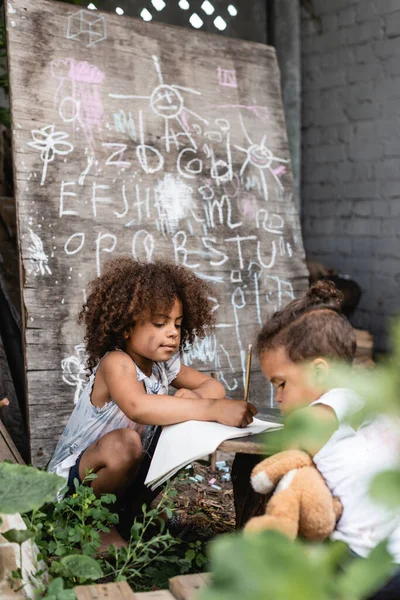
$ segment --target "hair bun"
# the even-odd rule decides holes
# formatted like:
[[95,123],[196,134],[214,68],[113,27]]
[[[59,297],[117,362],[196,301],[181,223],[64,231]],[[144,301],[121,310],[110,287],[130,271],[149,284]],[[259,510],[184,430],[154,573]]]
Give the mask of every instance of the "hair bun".
[[307,293],[307,297],[311,304],[315,305],[318,304],[324,305],[328,308],[331,308],[340,312],[343,302],[344,296],[341,291],[337,289],[334,283],[328,280],[322,280],[324,281],[319,281],[311,286]]

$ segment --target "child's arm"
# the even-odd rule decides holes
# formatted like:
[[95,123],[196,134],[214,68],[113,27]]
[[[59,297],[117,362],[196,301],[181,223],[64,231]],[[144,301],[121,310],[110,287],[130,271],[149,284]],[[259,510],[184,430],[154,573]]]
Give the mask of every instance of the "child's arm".
[[225,398],[226,394],[223,386],[221,383],[205,374],[182,364],[179,373],[176,378],[172,381],[171,385],[179,390],[175,394],[176,397],[192,398],[211,398],[220,399]]
[[143,383],[138,382],[136,368],[129,356],[121,352],[111,352],[102,361],[96,375],[106,387],[109,395],[132,421],[143,424],[164,425],[177,423],[189,420],[214,421],[227,425],[238,427],[244,427],[251,423],[257,410],[254,406],[243,401],[235,400],[208,398],[189,398],[164,395],[151,395],[146,393]]

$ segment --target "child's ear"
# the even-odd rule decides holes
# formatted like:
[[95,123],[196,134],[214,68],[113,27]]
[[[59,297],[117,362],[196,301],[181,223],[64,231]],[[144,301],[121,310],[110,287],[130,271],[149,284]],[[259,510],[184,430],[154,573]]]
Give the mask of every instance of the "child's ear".
[[327,376],[329,374],[330,368],[328,361],[322,357],[318,357],[312,361],[312,367],[314,375],[315,383],[320,385],[324,383]]

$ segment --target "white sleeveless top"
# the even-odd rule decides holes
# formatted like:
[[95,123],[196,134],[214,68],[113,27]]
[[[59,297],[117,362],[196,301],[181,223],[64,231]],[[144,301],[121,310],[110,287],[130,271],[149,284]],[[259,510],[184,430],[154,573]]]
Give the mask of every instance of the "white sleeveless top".
[[350,415],[354,415],[364,404],[363,400],[349,389],[335,388],[324,394],[311,405],[321,404],[331,407],[334,411],[339,422],[339,426],[327,443],[320,449],[313,459],[316,466],[324,478],[332,493],[340,499],[343,507],[343,513],[331,538],[343,541],[357,554],[362,557],[367,557],[371,550],[388,537],[388,548],[396,563],[400,563],[400,510],[391,510],[371,499],[368,492],[371,481],[375,475],[388,469],[398,468],[400,457],[400,425],[397,419],[382,415],[366,422],[354,429],[348,421]]
[[[91,402],[91,394],[96,374],[100,361],[93,371],[69,419],[47,468],[49,472],[54,472],[68,480],[69,471],[81,453],[99,438],[112,431],[121,428],[128,428],[136,430],[141,434],[143,449],[147,451],[156,428],[152,425],[142,426],[129,419],[112,399],[101,408],[94,406]],[[181,367],[179,352],[165,362],[157,362],[153,363],[151,376],[146,376],[135,363],[138,381],[143,381],[147,394],[168,394],[168,386],[177,376]]]

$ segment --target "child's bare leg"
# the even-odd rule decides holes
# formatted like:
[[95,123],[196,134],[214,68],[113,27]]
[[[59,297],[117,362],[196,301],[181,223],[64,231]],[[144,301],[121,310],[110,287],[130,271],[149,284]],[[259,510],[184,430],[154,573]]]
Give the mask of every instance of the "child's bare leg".
[[[115,493],[118,497],[130,483],[138,468],[142,457],[142,447],[140,437],[135,431],[126,428],[113,431],[105,435],[86,449],[82,456],[79,466],[79,475],[82,481],[88,468],[97,474],[97,478],[93,480],[90,485],[98,498],[103,493]],[[112,527],[109,533],[101,532],[101,543],[98,553],[105,552],[109,546],[113,544],[118,547],[127,546],[126,541],[121,537],[116,528]]]
[[134,476],[140,464],[142,456],[142,447],[140,438],[136,431],[126,428],[115,430],[105,435],[90,446],[86,450],[83,454],[79,466],[79,476],[83,481],[87,469],[91,470],[98,476],[90,483],[95,493],[98,497],[103,493],[113,493],[119,496],[129,484]]

